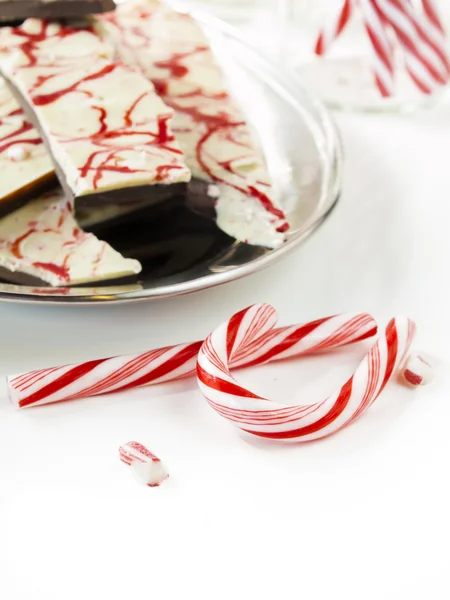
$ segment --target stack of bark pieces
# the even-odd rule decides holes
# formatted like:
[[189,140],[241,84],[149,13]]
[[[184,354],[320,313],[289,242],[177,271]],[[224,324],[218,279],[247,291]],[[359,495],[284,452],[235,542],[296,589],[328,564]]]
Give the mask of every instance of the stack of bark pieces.
[[273,196],[263,159],[242,113],[228,93],[222,73],[201,28],[189,15],[177,12],[157,0],[132,0],[115,9],[110,0],[0,0],[0,119],[0,266],[3,278],[22,283],[39,281],[55,286],[67,286],[134,275],[142,269],[138,261],[123,257],[107,244],[81,229],[78,216],[93,213],[107,217],[129,213],[184,192],[192,177],[213,185],[206,186],[219,228],[242,242],[273,247],[283,242],[288,227],[285,216]]

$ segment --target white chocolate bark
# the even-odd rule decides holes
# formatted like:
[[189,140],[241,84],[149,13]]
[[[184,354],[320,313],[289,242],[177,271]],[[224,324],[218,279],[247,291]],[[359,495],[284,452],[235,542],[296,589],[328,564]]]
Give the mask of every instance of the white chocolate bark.
[[142,267],[138,261],[124,258],[106,243],[97,239],[94,235],[83,232],[78,226],[74,218],[71,206],[60,194],[44,195],[0,220],[0,266],[12,272],[17,272],[37,278],[53,286],[68,286],[117,278],[139,273]]
[[11,82],[32,109],[56,164],[63,173],[62,183],[77,197],[130,187],[185,182],[190,179],[190,172],[184,162],[182,152],[170,129],[171,111],[156,94],[152,85],[147,79],[129,67],[111,60],[111,47],[105,43],[91,30],[70,28],[30,18],[17,28],[4,27],[0,31],[0,67],[5,77]]
[[27,120],[3,79],[0,78],[0,206],[17,197],[38,185],[53,178],[54,174],[53,164],[38,133]]
[[188,15],[177,12],[157,0],[135,0],[119,5],[116,11],[94,17],[95,27],[102,37],[113,44],[121,60],[138,69],[150,79],[163,99],[175,112],[173,129],[186,156],[186,161],[194,176],[216,183],[220,189],[220,196],[216,203],[217,223],[224,231],[241,241],[272,247],[281,244],[288,226],[283,210],[273,195],[264,161],[241,111],[228,93],[222,72],[214,57],[206,37],[197,22]]

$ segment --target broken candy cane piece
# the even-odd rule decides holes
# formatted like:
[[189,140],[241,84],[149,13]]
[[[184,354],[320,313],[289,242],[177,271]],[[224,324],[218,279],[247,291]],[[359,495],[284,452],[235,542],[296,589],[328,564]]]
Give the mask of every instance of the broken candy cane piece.
[[141,444],[132,440],[119,448],[119,455],[121,461],[131,468],[132,472],[139,481],[150,487],[155,487],[160,485],[169,475],[161,460]]
[[413,353],[408,359],[402,373],[405,382],[414,387],[427,384],[433,379],[433,370],[430,364],[419,355]]

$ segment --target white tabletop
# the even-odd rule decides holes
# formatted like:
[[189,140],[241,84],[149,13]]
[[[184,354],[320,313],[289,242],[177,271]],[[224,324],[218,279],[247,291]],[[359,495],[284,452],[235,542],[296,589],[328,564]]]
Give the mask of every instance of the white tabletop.
[[[450,381],[447,368],[450,352],[449,222],[450,218],[450,106],[410,117],[338,114],[346,151],[345,191],[338,207],[326,223],[307,243],[267,270],[231,284],[182,298],[138,305],[63,308],[0,304],[2,335],[0,368],[3,374],[199,339],[238,309],[262,300],[278,308],[281,323],[294,323],[343,311],[369,311],[382,322],[399,313],[413,317],[420,327],[415,348],[431,355],[437,368],[436,379],[428,386],[413,392],[392,382],[374,407],[355,424],[325,441],[304,445],[283,446],[246,437],[210,409],[192,381],[22,411],[14,410],[1,390],[0,405],[0,597],[9,600],[177,599],[282,598],[367,600],[448,599],[450,595],[448,539],[450,535],[448,469],[450,450]],[[363,354],[359,348],[338,355],[293,362],[240,372],[239,380],[285,401],[316,399],[337,387]],[[159,489],[141,487],[118,459],[118,445],[135,438],[163,458],[172,476]]]

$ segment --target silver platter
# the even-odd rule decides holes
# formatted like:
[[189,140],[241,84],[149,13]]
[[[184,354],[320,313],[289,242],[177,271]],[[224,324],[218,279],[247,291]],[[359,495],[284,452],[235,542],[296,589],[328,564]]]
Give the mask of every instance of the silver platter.
[[35,287],[0,283],[0,299],[4,301],[56,304],[90,304],[130,302],[165,298],[193,292],[232,281],[261,269],[280,258],[310,235],[328,215],[339,197],[341,186],[342,148],[333,120],[322,104],[308,94],[293,74],[266,59],[246,43],[234,29],[214,18],[199,12],[192,12],[193,16],[202,24],[215,49],[229,80],[232,90],[258,135],[268,164],[271,177],[291,226],[286,243],[277,249],[254,247],[234,241],[218,229],[213,221],[196,215],[184,207],[166,205],[149,218],[149,222],[139,219],[138,225],[131,223],[108,235],[98,232],[99,237],[111,242],[116,249],[141,261],[144,267],[138,282],[90,287],[64,288]]

